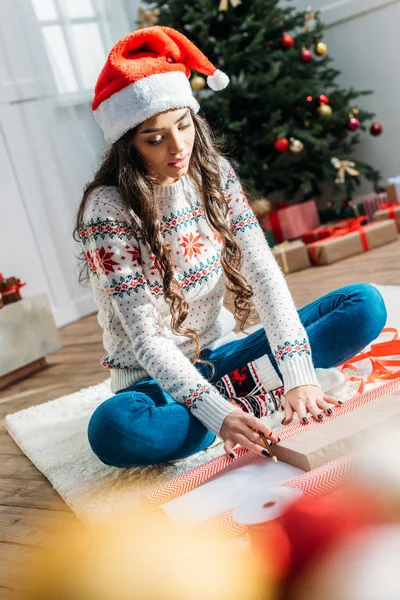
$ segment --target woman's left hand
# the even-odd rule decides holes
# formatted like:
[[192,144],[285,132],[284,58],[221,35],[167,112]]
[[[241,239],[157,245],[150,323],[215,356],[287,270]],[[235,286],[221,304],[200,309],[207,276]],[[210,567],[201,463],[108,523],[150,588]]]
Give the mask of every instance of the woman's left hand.
[[281,422],[285,425],[291,423],[294,413],[298,415],[300,422],[307,423],[308,419],[307,413],[311,413],[312,417],[319,421],[323,419],[324,414],[329,415],[333,413],[332,406],[341,406],[341,402],[330,396],[325,395],[320,387],[315,385],[307,385],[294,388],[285,394],[285,407],[284,405],[285,419]]

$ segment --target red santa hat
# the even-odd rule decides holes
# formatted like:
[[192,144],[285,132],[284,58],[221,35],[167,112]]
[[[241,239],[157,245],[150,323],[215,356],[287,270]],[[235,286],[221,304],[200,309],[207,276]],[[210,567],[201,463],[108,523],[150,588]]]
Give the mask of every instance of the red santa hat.
[[207,76],[207,82],[210,88],[216,91],[224,89],[229,83],[229,77],[213,65],[200,50],[181,33],[171,28],[162,26],[155,26],[138,30],[125,36],[113,47],[97,80],[92,107],[95,119],[103,130],[106,141],[113,143],[129,130],[149,118],[163,111],[189,106],[196,114],[200,107],[193,95],[189,80],[191,68]]

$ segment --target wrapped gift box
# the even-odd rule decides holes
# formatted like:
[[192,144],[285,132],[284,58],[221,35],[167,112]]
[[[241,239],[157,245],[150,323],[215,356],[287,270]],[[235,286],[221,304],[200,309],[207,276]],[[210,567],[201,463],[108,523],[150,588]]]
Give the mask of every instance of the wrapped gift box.
[[283,208],[271,212],[269,216],[269,223],[276,243],[278,243],[300,237],[306,232],[319,226],[320,221],[315,201],[311,200],[306,202]]
[[396,224],[398,231],[400,231],[400,203],[392,203],[394,204],[382,205],[380,210],[377,211],[374,215],[374,221],[380,221],[390,219],[394,220]]
[[272,248],[274,247],[276,242],[273,235],[270,224],[269,215],[265,215],[259,219],[260,224],[263,230],[269,246]]
[[382,204],[388,203],[388,197],[386,191],[381,193],[372,193],[354,198],[352,204],[355,204],[363,206],[365,213],[371,223],[373,221],[374,213],[379,210]]
[[391,242],[397,239],[398,235],[395,223],[391,220],[372,223],[359,228],[361,229],[343,235],[333,236],[307,245],[314,265],[327,265],[349,257]]
[[400,202],[400,176],[392,177],[388,178],[388,184],[384,186],[385,191],[387,194],[388,199],[388,203],[395,203]]
[[291,242],[285,242],[274,247],[272,251],[282,271],[286,274],[307,268],[311,265],[307,247],[301,240]]
[[329,422],[329,417],[325,417],[324,421],[312,428],[308,428],[299,434],[274,446],[274,450],[278,459],[304,470],[309,471],[335,459],[360,450],[366,444],[374,438],[384,437],[389,429],[400,427],[400,404],[398,395],[393,394],[385,396],[349,412],[341,415]]
[[[61,347],[58,332],[53,317],[48,298],[44,293],[36,296],[27,297],[17,302],[7,304],[0,311],[0,378],[37,361],[48,354],[57,350]],[[2,381],[0,381],[0,389],[2,386]]]

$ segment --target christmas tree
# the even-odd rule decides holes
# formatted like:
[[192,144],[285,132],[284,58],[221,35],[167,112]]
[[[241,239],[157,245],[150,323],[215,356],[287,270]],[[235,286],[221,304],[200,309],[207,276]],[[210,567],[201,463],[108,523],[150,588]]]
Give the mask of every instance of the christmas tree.
[[139,27],[157,24],[172,27],[182,32],[204,52],[214,65],[229,75],[230,83],[225,90],[214,93],[209,89],[203,76],[192,72],[191,83],[203,112],[223,142],[228,155],[240,168],[240,176],[249,189],[258,196],[266,196],[276,191],[283,192],[286,198],[299,201],[319,195],[321,182],[330,182],[335,203],[348,201],[364,175],[377,190],[380,173],[370,165],[353,159],[354,150],[360,139],[360,131],[370,128],[371,136],[381,135],[382,129],[379,123],[373,123],[373,114],[357,106],[357,98],[372,92],[341,89],[337,82],[339,71],[332,67],[332,60],[323,39],[324,27],[318,14],[309,9],[305,12],[279,0],[193,0],[186,2],[180,0],[145,0],[150,6],[148,11],[142,11]]

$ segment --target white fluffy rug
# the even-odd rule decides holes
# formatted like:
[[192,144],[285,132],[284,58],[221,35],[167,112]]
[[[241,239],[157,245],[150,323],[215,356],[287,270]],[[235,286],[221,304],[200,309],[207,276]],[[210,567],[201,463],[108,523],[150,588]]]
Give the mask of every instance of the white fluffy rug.
[[[96,407],[111,395],[109,379],[102,383],[52,401],[20,411],[6,417],[6,426],[10,434],[23,451],[42,473],[47,477],[54,487],[80,519],[91,520],[128,506],[132,507],[139,502],[142,491],[168,480],[225,452],[222,445],[217,446],[201,452],[178,463],[144,468],[120,469],[104,465],[92,452],[87,439],[87,428],[90,417]],[[399,316],[396,314],[400,295],[400,286],[377,286],[383,294],[388,308],[388,325],[400,327]]]

